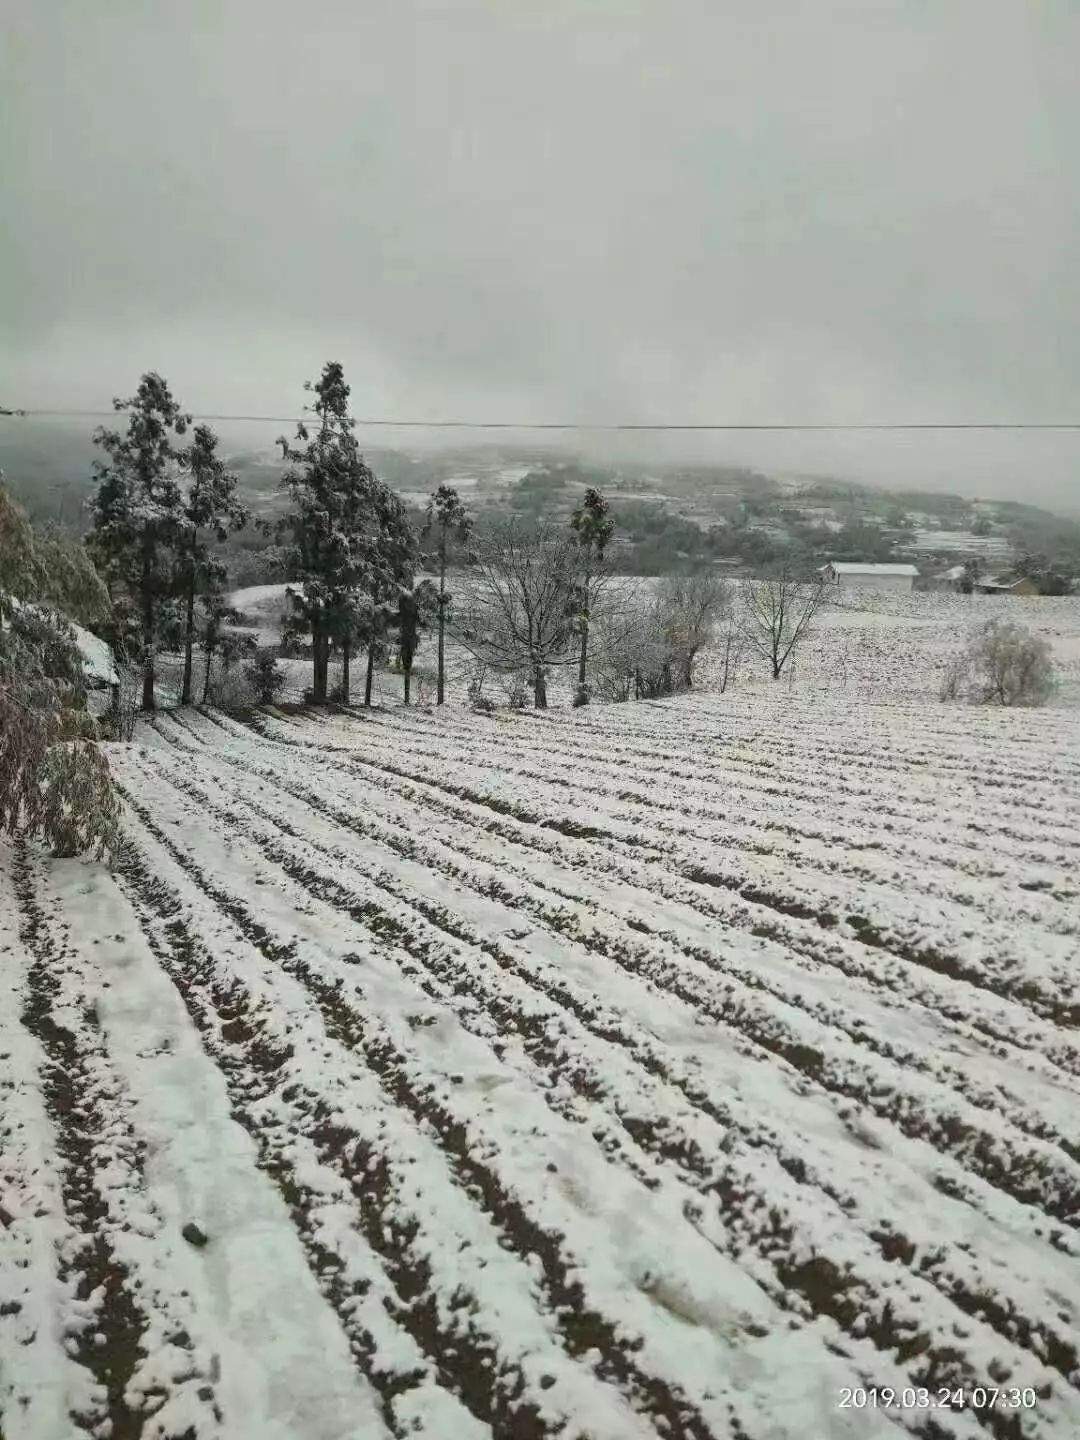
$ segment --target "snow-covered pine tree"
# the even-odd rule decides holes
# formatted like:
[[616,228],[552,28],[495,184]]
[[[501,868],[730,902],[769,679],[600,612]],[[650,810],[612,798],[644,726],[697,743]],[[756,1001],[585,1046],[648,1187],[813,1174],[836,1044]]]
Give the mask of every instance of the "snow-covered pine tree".
[[286,634],[311,636],[313,666],[312,701],[326,704],[330,648],[334,639],[351,645],[359,596],[368,590],[368,577],[377,529],[374,498],[375,477],[360,455],[348,409],[349,389],[340,363],[327,362],[318,381],[306,385],[317,397],[311,408],[317,420],[311,432],[303,422],[297,426],[296,445],[281,437],[284,458],[292,462],[282,481],[293,503],[286,524],[291,536],[289,567],[293,582],[287,592],[292,610]]
[[209,697],[213,660],[221,645],[226,626],[239,618],[237,611],[228,603],[225,586],[225,569],[214,557],[208,556],[203,564],[201,582],[197,597],[197,611],[195,619],[195,632],[205,658],[202,694],[202,703],[206,704]]
[[199,586],[208,584],[209,541],[211,536],[222,542],[234,530],[241,529],[248,523],[249,513],[237,498],[237,477],[228,471],[217,452],[218,437],[208,425],[196,425],[191,444],[180,457],[187,479],[178,549],[178,583],[183,599],[183,642],[184,658],[181,704],[190,704],[192,697],[192,660],[195,631],[195,598]]
[[576,622],[580,637],[578,679],[574,703],[579,706],[587,703],[589,697],[586,677],[591,615],[597,578],[604,565],[606,548],[614,532],[614,521],[609,514],[608,502],[596,488],[590,487],[586,490],[583,502],[573,513],[570,521],[580,552],[580,573],[576,588],[578,607]]
[[366,579],[367,587],[368,647],[364,704],[370,707],[376,657],[387,654],[389,629],[396,614],[401,591],[413,588],[418,557],[417,538],[409,521],[406,507],[384,482],[376,481],[373,493],[375,526]]
[[160,608],[175,592],[175,555],[183,520],[183,498],[178,476],[179,452],[173,438],[185,434],[191,417],[182,412],[163,377],[151,371],[143,376],[135,397],[114,400],[114,410],[129,412],[127,431],[98,427],[93,440],[109,458],[94,462],[96,492],[91,503],[92,525],[91,548],[108,581],[130,596],[138,610],[143,681],[142,708],[148,711],[155,708],[155,656]]
[[435,540],[435,556],[438,572],[437,613],[437,705],[443,705],[445,697],[445,632],[452,598],[446,587],[447,570],[455,550],[464,544],[473,525],[456,490],[448,485],[440,485],[428,502],[423,537],[433,535]]

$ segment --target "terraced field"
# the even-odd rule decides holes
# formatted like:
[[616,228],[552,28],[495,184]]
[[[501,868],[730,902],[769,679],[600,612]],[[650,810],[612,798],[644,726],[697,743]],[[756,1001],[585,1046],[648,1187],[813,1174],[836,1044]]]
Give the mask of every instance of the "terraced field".
[[0,851],[0,1428],[5,1440],[76,1436],[355,1440],[384,1436],[700,1440],[857,1437],[1072,1437],[1080,1433],[1080,752],[1075,714],[846,703],[785,690],[542,715],[265,713],[242,723],[213,712],[172,712],[111,758],[126,800],[126,845],[114,875],[92,863],[46,861],[31,845]]

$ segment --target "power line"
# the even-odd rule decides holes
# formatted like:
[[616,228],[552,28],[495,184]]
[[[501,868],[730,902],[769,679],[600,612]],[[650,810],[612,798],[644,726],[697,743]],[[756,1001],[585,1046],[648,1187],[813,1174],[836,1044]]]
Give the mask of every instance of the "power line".
[[[952,422],[867,422],[841,423],[643,422],[539,422],[448,420],[414,420],[355,417],[357,426],[372,428],[625,432],[835,432],[1080,431],[1080,421],[1020,422],[1000,421]],[[304,416],[201,414],[193,416],[197,420],[253,422],[294,424],[304,421]],[[116,411],[28,409],[18,412],[22,417],[95,418],[115,417]]]

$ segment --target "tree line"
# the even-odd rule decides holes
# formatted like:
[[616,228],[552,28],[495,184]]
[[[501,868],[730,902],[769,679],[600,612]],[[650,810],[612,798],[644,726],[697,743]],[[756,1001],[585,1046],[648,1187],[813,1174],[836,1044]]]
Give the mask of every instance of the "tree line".
[[349,410],[350,390],[339,362],[328,362],[317,379],[306,383],[306,416],[292,437],[280,436],[288,510],[275,527],[255,520],[238,495],[238,479],[218,454],[218,438],[208,424],[194,424],[159,373],[146,372],[133,396],[113,401],[126,423],[97,429],[89,532],[79,566],[68,556],[71,584],[97,585],[102,613],[94,617],[122,662],[137,667],[142,710],[156,708],[158,656],[164,651],[182,655],[180,703],[197,698],[194,651],[202,649],[201,700],[207,700],[214,658],[226,669],[245,654],[257,701],[272,701],[282,682],[273,653],[257,654],[228,601],[228,576],[213,546],[251,529],[282,552],[288,582],[283,645],[311,651],[310,704],[352,703],[354,662],[363,658],[363,702],[371,704],[375,669],[393,656],[404,678],[404,700],[409,704],[414,663],[425,631],[436,636],[436,704],[446,703],[448,637],[470,658],[474,695],[493,674],[544,709],[552,673],[563,671],[575,705],[600,698],[650,697],[692,686],[695,660],[718,623],[726,619],[724,684],[747,649],[765,654],[777,676],[812,618],[819,596],[803,604],[799,580],[763,590],[757,581],[744,588],[738,627],[733,623],[735,589],[708,570],[635,589],[616,575],[610,557],[616,522],[601,491],[591,484],[566,524],[519,514],[477,526],[452,487],[442,484],[431,497],[422,523],[415,527],[403,502],[363,459]]

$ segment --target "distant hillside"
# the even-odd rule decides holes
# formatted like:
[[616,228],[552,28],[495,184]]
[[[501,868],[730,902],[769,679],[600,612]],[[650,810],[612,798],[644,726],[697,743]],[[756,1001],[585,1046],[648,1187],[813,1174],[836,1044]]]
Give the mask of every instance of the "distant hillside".
[[[748,572],[785,558],[805,565],[831,559],[873,560],[914,559],[924,570],[974,556],[999,569],[1020,554],[1036,554],[1073,575],[1080,572],[1080,523],[1018,500],[991,501],[913,488],[888,489],[830,475],[770,475],[750,467],[641,459],[595,460],[553,443],[502,440],[436,445],[365,446],[366,460],[418,513],[439,484],[455,485],[480,523],[504,515],[566,518],[592,485],[606,493],[618,524],[619,563],[646,574],[687,565],[717,564]],[[74,531],[84,526],[83,506],[92,489],[93,429],[109,417],[0,417],[0,464],[9,487],[39,524],[48,520]],[[274,431],[291,429],[287,422],[221,423],[222,449],[250,506],[265,520],[281,514],[285,503],[280,481],[284,468]],[[233,541],[229,553],[238,563],[237,584],[279,580],[280,554],[268,553],[266,539],[252,532]]]

